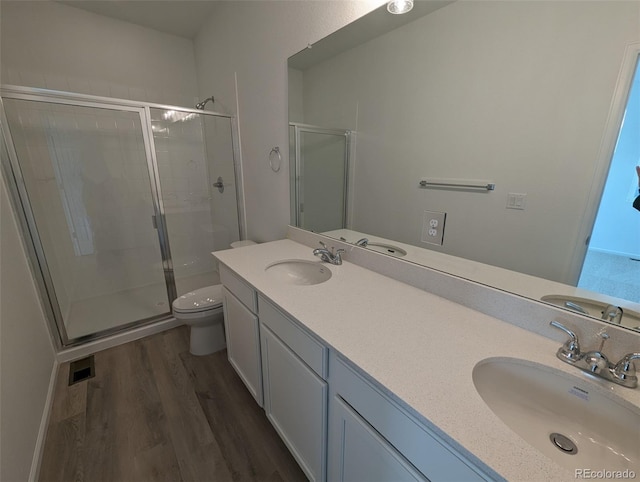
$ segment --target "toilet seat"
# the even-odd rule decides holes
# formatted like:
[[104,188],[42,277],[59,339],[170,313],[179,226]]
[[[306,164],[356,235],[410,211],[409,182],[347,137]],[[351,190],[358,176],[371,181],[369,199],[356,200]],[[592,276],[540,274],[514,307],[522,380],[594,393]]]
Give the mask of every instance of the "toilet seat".
[[186,314],[193,313],[201,313],[214,310],[222,306],[222,285],[214,285],[195,290],[179,297],[173,301],[172,305],[174,313],[182,313]]

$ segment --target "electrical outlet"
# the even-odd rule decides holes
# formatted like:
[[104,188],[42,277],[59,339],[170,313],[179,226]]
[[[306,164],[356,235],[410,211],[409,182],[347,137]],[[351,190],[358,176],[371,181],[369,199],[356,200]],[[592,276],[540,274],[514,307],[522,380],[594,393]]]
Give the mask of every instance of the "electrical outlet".
[[444,230],[446,217],[446,213],[442,212],[424,211],[423,218],[423,224],[421,240],[424,243],[436,245],[442,245],[443,243]]

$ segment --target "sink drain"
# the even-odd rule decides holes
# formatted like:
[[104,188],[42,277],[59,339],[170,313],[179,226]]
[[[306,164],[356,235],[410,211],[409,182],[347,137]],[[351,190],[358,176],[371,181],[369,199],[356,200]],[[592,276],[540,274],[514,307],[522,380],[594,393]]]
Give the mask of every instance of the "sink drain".
[[554,446],[564,453],[569,454],[575,454],[578,452],[578,448],[572,440],[565,436],[561,434],[557,433],[550,434],[550,439]]

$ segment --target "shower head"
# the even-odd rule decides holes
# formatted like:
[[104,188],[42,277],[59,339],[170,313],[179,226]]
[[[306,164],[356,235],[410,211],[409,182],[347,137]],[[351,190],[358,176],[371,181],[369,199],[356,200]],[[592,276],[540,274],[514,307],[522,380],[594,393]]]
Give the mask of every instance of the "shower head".
[[199,110],[204,110],[205,106],[209,101],[214,102],[214,97],[212,96],[207,98],[201,102],[197,103],[195,107]]

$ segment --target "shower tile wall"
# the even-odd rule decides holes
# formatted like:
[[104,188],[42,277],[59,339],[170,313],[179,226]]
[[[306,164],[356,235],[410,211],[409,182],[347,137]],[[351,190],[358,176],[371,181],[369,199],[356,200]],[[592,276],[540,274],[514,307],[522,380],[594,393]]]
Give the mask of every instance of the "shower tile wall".
[[208,171],[205,161],[204,145],[200,120],[194,115],[188,119],[188,114],[180,113],[177,120],[158,118],[160,112],[162,117],[171,112],[153,109],[153,126],[155,147],[162,188],[162,192],[172,254],[175,277],[179,278],[213,270],[213,261],[209,253],[213,248],[210,234],[207,229],[210,224],[210,194],[208,188]]
[[[239,239],[239,224],[237,200],[237,190],[233,157],[233,147],[230,119],[207,116],[203,118],[206,150],[209,154],[209,186],[211,193],[211,208],[212,226],[215,249],[225,249],[229,247],[230,243]],[[223,177],[224,192],[220,193],[218,189],[212,189],[213,183],[217,181],[217,177]]]
[[[238,239],[238,226],[230,123],[229,119],[160,109],[151,109],[152,123],[157,158],[177,289],[180,294],[198,287],[219,282],[216,263],[210,253],[215,250],[228,249],[230,242]],[[225,190],[222,194],[213,185],[219,175],[224,178]]]

